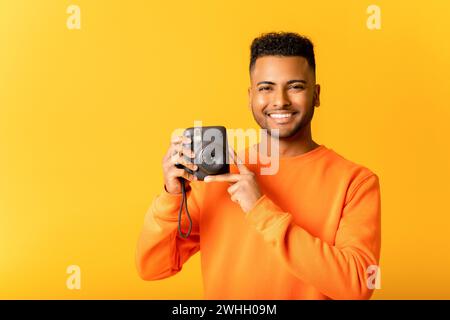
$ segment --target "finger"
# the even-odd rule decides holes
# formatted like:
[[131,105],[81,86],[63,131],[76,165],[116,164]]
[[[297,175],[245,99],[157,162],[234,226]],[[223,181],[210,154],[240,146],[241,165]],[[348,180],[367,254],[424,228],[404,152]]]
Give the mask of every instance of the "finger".
[[176,136],[172,137],[171,142],[172,144],[187,143],[191,143],[191,138],[183,135],[178,135],[180,136]]
[[236,182],[240,180],[241,179],[241,175],[239,174],[224,174],[220,175],[214,175],[205,177],[204,180],[206,182],[218,181],[229,182]]
[[236,194],[235,193],[232,197],[231,195],[231,200],[234,202],[239,204],[239,202],[238,198]]
[[197,179],[197,177],[193,175],[188,173],[186,170],[182,169],[175,168],[171,173],[171,176],[175,178],[176,177],[180,177],[190,181],[196,181]]
[[239,189],[239,185],[240,184],[236,183],[234,184],[229,187],[228,186],[227,192],[231,195],[232,195]]
[[192,181],[197,181],[198,179],[195,175],[191,174],[184,170],[183,170],[184,172],[182,176],[181,177],[187,180]]
[[188,159],[187,160],[184,156],[180,156],[178,153],[171,158],[171,162],[173,166],[174,165],[180,164],[184,166],[193,171],[196,171],[198,168],[198,166],[194,164]]
[[195,153],[190,149],[186,148],[182,148],[181,154],[182,153],[184,155],[189,156],[187,157],[193,158],[195,157]]
[[240,173],[249,173],[250,171],[245,165],[244,163],[237,154],[234,149],[230,146],[229,147],[229,152],[232,156],[232,159],[233,161],[237,166]]
[[186,157],[194,158],[195,156],[194,152],[191,149],[183,147],[184,146],[180,144],[178,145],[174,145],[172,150],[172,155],[174,156],[178,154],[179,156],[184,155],[188,156]]
[[189,137],[183,136],[176,136],[171,139],[171,143],[172,145],[176,145],[184,143],[191,143],[191,139]]
[[172,157],[179,153],[179,149],[178,151],[179,145],[175,144],[171,144],[167,152],[167,154],[168,158]]
[[172,146],[169,151],[169,160],[171,164],[172,164],[176,163],[181,156],[181,152],[178,151],[175,146]]

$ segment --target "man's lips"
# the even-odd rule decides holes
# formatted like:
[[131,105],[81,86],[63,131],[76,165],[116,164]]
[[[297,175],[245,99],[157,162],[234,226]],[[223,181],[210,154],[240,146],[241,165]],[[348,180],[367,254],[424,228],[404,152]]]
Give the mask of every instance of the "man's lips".
[[292,118],[298,113],[294,111],[278,111],[276,112],[269,112],[265,114],[271,119],[271,121],[277,124],[286,124],[292,121]]

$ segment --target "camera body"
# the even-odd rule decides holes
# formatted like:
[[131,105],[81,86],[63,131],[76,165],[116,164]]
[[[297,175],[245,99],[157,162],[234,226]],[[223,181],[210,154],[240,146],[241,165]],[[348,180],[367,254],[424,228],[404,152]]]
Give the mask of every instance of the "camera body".
[[189,173],[197,177],[198,180],[203,181],[206,176],[211,175],[216,175],[229,173],[228,150],[228,143],[227,139],[226,128],[222,126],[207,126],[203,127],[195,127],[187,128],[182,135],[191,139],[191,143],[187,144],[183,144],[183,147],[192,150],[195,155],[194,159],[184,156],[186,160],[191,161],[198,166],[198,170],[193,171],[180,164],[175,165],[179,168],[183,168]]

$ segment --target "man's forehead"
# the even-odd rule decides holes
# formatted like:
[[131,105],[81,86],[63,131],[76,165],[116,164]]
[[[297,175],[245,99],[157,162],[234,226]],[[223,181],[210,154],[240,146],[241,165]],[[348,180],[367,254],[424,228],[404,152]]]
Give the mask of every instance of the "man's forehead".
[[[278,78],[285,78],[289,79],[301,76],[301,77],[305,79],[311,75],[312,71],[306,59],[306,58],[298,56],[265,56],[257,59],[253,68],[251,72],[251,78],[254,80],[263,80],[261,79],[269,77]],[[263,79],[264,81],[269,79]]]

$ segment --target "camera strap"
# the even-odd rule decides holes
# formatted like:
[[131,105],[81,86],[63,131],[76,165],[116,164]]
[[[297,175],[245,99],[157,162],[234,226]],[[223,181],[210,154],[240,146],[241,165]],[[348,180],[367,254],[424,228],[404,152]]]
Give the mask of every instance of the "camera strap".
[[[179,212],[178,217],[178,229],[180,237],[184,238],[185,240],[190,235],[192,227],[192,221],[188,210],[186,190],[185,181],[183,178],[179,178],[181,184],[182,194],[182,200],[181,200]],[[189,228],[187,233],[184,235],[181,229],[181,222],[182,218],[181,217],[183,209],[184,206],[185,208],[186,214],[189,221]]]

